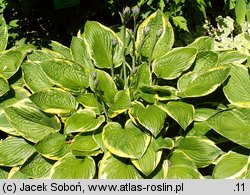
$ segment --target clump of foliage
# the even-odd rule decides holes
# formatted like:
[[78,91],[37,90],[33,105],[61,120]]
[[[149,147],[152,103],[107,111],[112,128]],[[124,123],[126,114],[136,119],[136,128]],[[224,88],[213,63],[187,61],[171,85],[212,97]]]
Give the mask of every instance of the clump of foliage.
[[[88,21],[73,39],[69,48],[55,41],[48,42],[42,49],[33,51],[21,65],[16,65],[14,71],[9,71],[12,65],[0,65],[1,82],[0,117],[0,129],[7,137],[0,142],[0,178],[106,178],[111,179],[122,178],[126,179],[149,178],[250,178],[249,166],[250,146],[250,97],[249,56],[238,51],[224,50],[216,50],[214,38],[201,36],[188,46],[173,48],[174,41],[174,32],[168,18],[159,9],[146,18],[142,23],[138,24],[139,7],[126,7],[121,14],[122,26],[114,29],[109,28],[95,21]],[[7,80],[18,71],[22,72],[22,78]],[[135,24],[132,30],[126,28],[130,19]],[[7,38],[0,33],[1,41]]]

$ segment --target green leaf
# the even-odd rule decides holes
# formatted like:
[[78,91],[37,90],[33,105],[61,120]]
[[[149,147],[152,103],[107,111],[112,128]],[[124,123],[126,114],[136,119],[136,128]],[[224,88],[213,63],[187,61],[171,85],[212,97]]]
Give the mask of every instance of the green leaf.
[[214,38],[206,36],[202,36],[202,37],[197,38],[194,42],[189,45],[188,46],[188,47],[195,48],[199,51],[197,52],[206,51],[214,50],[214,45],[215,43]]
[[69,92],[63,91],[64,90],[54,88],[49,90],[37,92],[30,96],[29,99],[37,106],[42,110],[45,112],[55,114],[68,114],[73,112],[77,110],[78,104],[74,96],[72,96]]
[[235,10],[236,20],[238,24],[242,24],[244,22],[246,14],[247,9],[246,8],[247,6],[245,0],[237,0],[236,3]]
[[0,52],[0,74],[8,79],[14,75],[18,70],[23,60],[23,58],[22,53],[17,51],[13,51],[9,50],[9,51]]
[[185,154],[195,163],[198,168],[205,167],[209,165],[221,154],[221,150],[210,140],[199,137],[193,136],[189,136],[191,137],[181,138],[179,139],[176,144],[176,150],[182,151]]
[[98,179],[140,179],[144,178],[142,176],[132,164],[129,159],[117,157],[108,152],[107,152],[104,156],[100,162],[99,166]]
[[225,85],[223,89],[225,95],[229,102],[234,105],[238,107],[246,107],[250,108],[250,78],[248,70],[246,66],[242,65],[237,65],[235,64],[230,67],[232,67],[229,76],[230,74],[229,80]]
[[70,49],[73,60],[79,64],[83,67],[87,69],[93,69],[93,65],[89,55],[87,51],[87,47],[86,44],[83,39],[77,37],[73,37],[70,45]]
[[88,87],[89,85],[89,80],[88,75],[84,69],[79,65],[71,61],[64,60],[60,59],[54,59],[52,60],[46,61],[41,63],[42,68],[43,70],[46,74],[52,81],[54,83],[58,86],[61,87],[77,92],[81,91]]
[[76,135],[72,141],[71,146],[72,153],[77,156],[95,156],[95,155],[100,153],[101,151],[99,150],[100,148],[96,141],[94,140],[93,133],[91,132],[88,132],[79,134],[77,136]]
[[106,71],[98,70],[93,71],[97,73],[96,78],[99,82],[97,86],[95,84],[93,79],[90,79],[90,86],[92,91],[95,92],[95,91],[105,100],[108,105],[110,105],[114,103],[114,98],[118,91],[116,86],[113,80],[110,75],[105,72]]
[[230,140],[242,146],[250,149],[250,109],[248,108],[233,108],[235,109],[231,109],[219,112],[207,120],[207,122],[211,128],[212,128],[218,133]]
[[98,115],[100,110],[100,112],[101,112],[103,108],[102,109],[102,105],[98,102],[97,101],[95,95],[92,93],[85,93],[80,95],[76,98],[79,103],[84,106],[84,108],[90,109],[97,113]]
[[200,179],[204,178],[202,176],[199,172],[197,168],[193,162],[187,156],[181,152],[176,150],[171,155],[168,162],[168,168],[167,179]]
[[5,20],[3,16],[3,14],[1,14],[0,17],[0,52],[4,51],[6,49],[8,41],[8,28],[6,24]]
[[219,54],[219,64],[223,64],[236,63],[242,63],[246,61],[247,57],[246,55],[238,51],[232,50],[224,50],[226,51],[221,51]]
[[209,108],[198,108],[196,109],[195,110],[194,121],[204,121],[206,120],[218,112],[218,110],[216,110]]
[[141,102],[135,102],[132,108],[130,109],[129,110],[130,118],[137,121],[148,130],[156,137],[160,132],[163,129],[166,116],[166,113],[158,107],[154,105],[147,105],[146,109]]
[[114,100],[114,102],[110,107],[108,111],[108,116],[111,118],[113,118],[122,113],[126,111],[132,104],[130,98],[130,94],[128,89],[120,91],[115,95]]
[[102,114],[98,117],[96,117],[96,113],[93,111],[89,109],[83,109],[85,110],[81,110],[76,113],[72,114],[67,120],[65,124],[65,133],[68,134],[78,132],[87,132],[96,130],[105,120],[105,118]]
[[153,70],[157,77],[169,80],[174,79],[180,76],[185,70],[189,69],[195,60],[196,56],[197,50],[193,48],[176,48],[171,51],[165,55],[164,55],[153,62]]
[[194,113],[195,111],[193,105],[183,102],[176,102],[172,101],[168,103],[166,104],[168,105],[163,105],[162,103],[159,107],[165,111],[171,117],[172,117],[185,131],[188,126],[193,120],[194,118]]
[[[174,41],[174,34],[173,29],[168,19],[161,11],[158,10],[152,14],[141,23],[138,29],[137,34],[136,45],[137,51],[140,51],[139,55],[140,55],[144,58],[149,59],[152,53],[152,60],[156,59],[160,57],[170,51],[173,45]],[[145,29],[146,28],[150,28],[149,34],[146,37],[144,33]],[[157,32],[161,29],[162,29],[162,34],[159,36],[157,36]]]
[[10,137],[2,141],[0,141],[0,152],[1,150],[0,157],[0,166],[4,166],[11,167],[22,165],[35,151],[34,147],[28,143],[22,138],[12,137]]
[[230,71],[230,67],[215,67],[217,68],[212,68],[208,70],[205,72],[200,73],[194,72],[190,72],[183,75],[178,81],[177,86],[179,90],[180,91],[178,95],[185,98],[186,97],[199,97],[207,95],[213,92],[225,81],[228,76]]
[[[123,58],[122,53],[122,42],[118,36],[109,28],[97,22],[93,21],[87,21],[85,25],[84,32],[84,39],[86,43],[92,59],[94,61],[94,65],[98,67],[99,68],[111,68],[112,66],[117,67],[121,65],[122,63]],[[114,47],[112,44],[114,40],[118,40],[118,44]]]
[[9,90],[9,84],[6,78],[0,75],[0,97],[7,93]]
[[8,177],[8,179],[31,179],[29,177],[24,174],[20,172],[20,167],[13,167],[10,171]]
[[94,176],[96,171],[95,162],[91,157],[77,158],[71,154],[68,154],[53,165],[50,172],[50,178],[53,179],[92,179]]
[[163,160],[158,166],[148,177],[148,178],[153,179],[165,179],[167,178],[168,170],[168,162],[167,160]]
[[37,142],[42,139],[46,136],[54,132],[56,132],[60,130],[61,126],[60,122],[58,118],[54,116],[45,114],[37,108],[27,100],[22,101],[18,102],[17,103],[11,106],[4,109],[5,112],[8,120],[10,123],[16,130],[21,136],[32,142]]
[[53,133],[43,138],[43,139],[36,143],[35,148],[41,155],[49,159],[54,160],[58,160],[60,159],[71,150],[69,150],[69,145],[66,144],[66,136],[56,132],[57,133]]
[[156,142],[154,138],[152,138],[150,143],[146,151],[143,156],[139,159],[132,159],[131,161],[135,167],[139,170],[145,175],[147,176],[151,174],[156,168],[160,162],[162,154],[162,150],[157,150],[156,143],[154,142]]
[[8,172],[4,170],[4,169],[0,167],[0,179],[7,179],[8,177]]
[[248,170],[248,168],[250,160],[249,155],[241,154],[233,151],[229,151],[229,152],[220,157],[220,158],[216,164],[216,165],[213,170],[212,177],[215,179],[242,179],[245,177]]
[[206,121],[200,121],[198,122],[194,122],[194,124],[192,128],[192,130],[191,128],[187,134],[189,136],[204,136],[210,129],[211,131],[211,128],[207,123]]
[[23,77],[26,85],[31,91],[36,92],[43,90],[46,90],[52,88],[54,84],[49,78],[43,70],[40,64],[35,63],[30,61],[28,63],[27,61],[23,63],[22,66]]
[[31,63],[38,63],[49,60],[58,59],[62,58],[63,60],[65,57],[63,55],[57,52],[49,50],[34,50],[32,53],[27,56],[28,62]]
[[5,113],[3,109],[0,109],[0,130],[8,134],[12,135],[19,136],[19,134],[13,127],[8,120]]
[[39,179],[39,178],[43,179],[48,178],[51,167],[52,169],[52,164],[50,163],[39,154],[37,152],[36,154],[29,158],[21,168],[19,171],[23,174],[30,178],[32,178]]
[[185,31],[189,32],[188,28],[187,27],[187,20],[182,16],[175,16],[171,18],[175,26],[181,28],[179,29],[183,29]]
[[219,55],[215,52],[211,51],[202,51],[198,53],[197,56],[195,64],[193,71],[196,72],[204,72],[208,70],[217,66],[218,64],[219,59]]
[[133,158],[138,159],[142,157],[142,156],[145,152],[150,142],[150,137],[133,124],[131,120],[128,120],[126,123],[124,128],[122,128],[120,124],[115,122],[114,122],[109,123],[104,127],[102,135],[103,142],[106,147],[111,153],[121,157],[128,158]]
[[65,58],[69,60],[73,60],[72,59],[70,52],[70,49],[67,47],[58,42],[49,40],[50,41],[45,41],[44,44],[46,47],[43,47],[43,50],[48,51],[49,49],[60,54]]

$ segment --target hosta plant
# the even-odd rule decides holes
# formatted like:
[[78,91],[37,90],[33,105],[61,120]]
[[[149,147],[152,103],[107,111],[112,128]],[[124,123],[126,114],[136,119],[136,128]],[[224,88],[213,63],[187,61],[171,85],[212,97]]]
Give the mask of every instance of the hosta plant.
[[[131,9],[126,7],[121,14],[122,26],[113,28],[107,27],[95,21],[88,21],[73,39],[69,48],[54,41],[47,42],[42,49],[33,51],[17,69],[21,72],[24,83],[1,95],[0,112],[0,128],[4,133],[0,145],[0,178],[67,178],[132,179],[149,178],[160,179],[193,178],[197,179],[208,178],[249,178],[250,148],[250,97],[249,56],[236,51],[215,51],[214,40],[209,37],[201,37],[186,47],[173,48],[174,40],[174,32],[167,18],[161,11],[157,11],[144,20],[140,25],[136,23],[139,12],[138,6]],[[126,29],[128,20],[134,20],[134,30]]]

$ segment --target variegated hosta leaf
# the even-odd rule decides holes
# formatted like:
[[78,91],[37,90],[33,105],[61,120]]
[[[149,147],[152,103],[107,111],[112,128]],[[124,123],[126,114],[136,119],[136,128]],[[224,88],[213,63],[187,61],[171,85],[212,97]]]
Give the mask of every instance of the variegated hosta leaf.
[[7,118],[5,113],[3,109],[0,109],[0,130],[8,134],[16,136],[19,136],[19,134],[16,130],[10,123]]
[[41,48],[46,51],[50,49],[51,50],[60,54],[65,58],[69,60],[73,60],[72,59],[70,52],[70,49],[67,47],[58,42],[49,40],[49,41],[46,42],[45,40],[44,45],[46,44],[46,47]]
[[[118,36],[109,28],[97,22],[93,21],[87,21],[85,25],[84,32],[84,39],[87,45],[87,50],[88,50],[95,65],[99,68],[111,68],[112,66],[117,67],[121,65],[122,63],[123,58],[122,51],[122,42]],[[117,41],[117,45],[113,46],[113,43],[115,39]]]
[[61,54],[57,52],[49,50],[36,50],[32,52],[32,53],[27,56],[28,62],[29,63],[39,63],[43,61],[51,60],[56,59],[64,59],[65,57]]
[[16,130],[21,136],[30,141],[35,143],[42,139],[46,136],[54,132],[56,132],[60,130],[61,126],[59,119],[55,116],[49,115],[46,114],[41,111],[30,102],[28,100],[24,99],[24,100],[4,109],[5,112],[8,120],[10,123]]
[[54,60],[49,60],[41,63],[41,65],[42,69],[53,83],[58,86],[61,87],[68,89],[74,92],[80,92],[82,91],[89,86],[89,80],[88,75],[84,68],[74,62],[62,59],[52,59]]
[[68,154],[61,159],[56,162],[52,167],[50,173],[50,178],[53,179],[91,179],[95,176],[96,168],[95,162],[91,157],[77,158],[71,154]]
[[8,177],[8,171],[4,170],[4,168],[2,167],[0,167],[0,179],[7,179]]
[[13,51],[9,50],[9,51],[0,52],[0,75],[1,75],[8,79],[14,75],[18,70],[23,60],[23,58],[22,53],[17,51]]
[[98,174],[98,178],[101,179],[143,179],[142,175],[139,172],[133,165],[130,161],[130,159],[122,158],[115,156],[108,152],[104,155],[104,156],[100,162],[99,167]]
[[68,114],[76,111],[78,106],[78,103],[75,98],[71,93],[64,91],[63,90],[54,88],[55,89],[51,89],[37,92],[30,96],[29,99],[37,106],[42,110],[45,112],[53,114]]
[[179,79],[177,84],[179,91],[180,91],[178,95],[184,98],[189,97],[199,97],[207,95],[215,91],[227,78],[229,74],[230,68],[230,67],[226,66],[228,67],[220,67],[212,68],[204,72],[199,73],[195,72],[189,72],[185,74]]
[[202,51],[198,53],[197,56],[195,63],[195,65],[193,71],[196,72],[204,72],[208,70],[217,66],[218,64],[219,59],[219,55],[216,52],[212,51]]
[[128,120],[126,123],[124,128],[122,128],[120,124],[115,122],[108,123],[104,128],[103,131],[102,136],[103,142],[106,147],[111,153],[121,157],[138,159],[142,157],[146,150],[150,142],[150,136],[143,132],[137,127],[133,124],[131,120]]
[[194,136],[190,136],[190,137],[183,138],[179,138],[177,141],[176,146],[177,149],[185,154],[195,163],[198,168],[205,167],[209,165],[221,154],[221,150],[210,140],[199,137]]
[[72,139],[71,147],[72,153],[76,156],[95,156],[100,153],[102,153],[99,146],[95,140],[93,134],[93,132],[87,132],[79,134],[78,135],[74,137],[73,141]]
[[214,49],[214,45],[215,43],[214,38],[208,37],[209,36],[205,36],[197,38],[194,42],[189,45],[188,46],[188,47],[195,48],[199,51],[197,52],[206,51],[213,51]]
[[100,70],[96,70],[91,74],[96,74],[96,76],[95,80],[99,81],[98,82],[96,86],[95,83],[95,81],[91,78],[89,83],[90,83],[91,90],[94,92],[96,91],[105,101],[108,105],[112,105],[110,104],[114,103],[114,98],[118,91],[116,85],[113,80],[111,76],[104,71]]
[[225,95],[229,102],[234,105],[238,107],[245,107],[250,108],[250,80],[249,71],[247,67],[243,65],[240,65],[234,64],[231,66],[231,70],[229,74],[230,75],[229,80],[225,85],[223,89]]
[[206,120],[217,113],[218,112],[220,111],[214,109],[208,108],[198,108],[196,109],[195,110],[194,121],[204,121]]
[[135,102],[131,109],[129,110],[130,118],[135,122],[137,121],[143,126],[147,129],[156,137],[160,132],[163,129],[166,117],[167,116],[165,112],[155,105],[148,105],[146,108],[142,103],[138,102]]
[[110,118],[113,118],[118,115],[126,111],[131,105],[132,104],[130,98],[130,93],[128,89],[120,91],[115,95],[114,100],[114,102],[110,107],[108,111],[108,114]]
[[216,164],[216,165],[213,170],[212,177],[215,179],[244,179],[247,173],[249,166],[250,161],[249,152],[248,155],[232,151],[229,151],[229,152],[220,157],[220,158]]
[[9,91],[9,84],[6,78],[0,75],[0,98],[2,96]]
[[247,57],[246,55],[238,51],[234,50],[224,50],[226,51],[221,51],[219,54],[219,64],[223,64],[236,63],[244,63],[242,62],[246,61]]
[[9,171],[8,178],[9,179],[31,179],[29,177],[24,174],[20,172],[20,167],[14,167]]
[[10,137],[2,141],[0,141],[0,166],[4,166],[11,167],[22,165],[32,154],[36,152],[33,146],[31,145],[22,138],[14,137]]
[[174,151],[171,155],[168,161],[168,166],[167,179],[202,179],[203,177],[199,172],[193,161],[192,161],[183,153],[179,151]]
[[195,111],[193,105],[183,102],[178,102],[170,101],[172,102],[168,102],[165,106],[164,104],[160,104],[159,107],[165,111],[171,117],[185,130],[192,121],[193,121],[194,117],[194,113]]
[[21,173],[25,175],[30,178],[39,179],[39,178],[43,179],[48,178],[50,170],[52,167],[52,162],[50,163],[47,159],[43,158],[40,154],[36,153],[36,154],[30,157],[21,168],[19,171]]
[[70,45],[70,49],[73,60],[79,64],[86,69],[93,69],[94,67],[90,57],[87,51],[87,46],[83,39],[76,37],[72,37],[72,40]]
[[[158,58],[170,51],[173,45],[174,41],[174,34],[173,29],[168,19],[162,12],[158,10],[152,14],[140,24],[137,33],[136,47],[138,52],[141,52],[137,55],[141,55],[144,58],[149,59],[151,55],[153,60]],[[144,32],[148,30],[145,29],[149,29],[148,35]],[[160,34],[158,33],[161,32]]]
[[54,84],[49,78],[43,70],[41,65],[37,63],[29,61],[27,63],[27,61],[23,63],[22,66],[23,77],[26,85],[31,91],[36,92],[38,91],[50,89]]
[[195,48],[190,48],[184,47],[182,48],[178,48],[174,49],[166,54],[157,59],[153,62],[153,70],[157,77],[162,78],[168,80],[174,79],[178,77],[192,65],[195,60],[197,51]]
[[5,20],[3,16],[3,14],[1,14],[0,17],[0,52],[4,51],[6,49],[8,41],[8,26],[6,24]]
[[199,122],[194,122],[193,127],[188,131],[187,135],[190,136],[204,136],[210,129],[211,131],[211,128],[207,123],[206,121],[197,121]]
[[250,109],[248,108],[233,108],[235,109],[231,109],[219,112],[207,120],[207,122],[211,128],[213,128],[216,132],[220,134],[226,138],[240,145],[249,149],[250,149]]
[[85,93],[80,95],[76,98],[79,103],[84,106],[84,108],[90,109],[94,111],[95,113],[100,114],[99,112],[102,112],[103,110],[101,103],[97,101],[96,96],[95,98],[95,94],[91,93]]
[[143,156],[139,159],[132,159],[131,161],[135,167],[139,170],[145,175],[147,176],[151,174],[156,168],[160,162],[162,154],[162,150],[159,150],[158,146],[157,148],[157,144],[154,138],[152,138],[150,143],[146,151]]
[[96,113],[93,111],[89,109],[83,109],[85,110],[81,110],[76,113],[72,114],[67,120],[65,126],[65,133],[68,134],[78,132],[86,132],[93,131],[99,127],[105,121],[105,117],[102,115],[101,115],[98,117],[96,117]]
[[147,178],[154,179],[167,179],[168,169],[168,160],[163,160],[158,166]]
[[55,160],[59,160],[61,158],[70,151],[69,145],[66,142],[66,136],[57,132],[49,135],[44,138],[37,143],[36,143],[35,147],[38,152],[43,156],[49,159]]

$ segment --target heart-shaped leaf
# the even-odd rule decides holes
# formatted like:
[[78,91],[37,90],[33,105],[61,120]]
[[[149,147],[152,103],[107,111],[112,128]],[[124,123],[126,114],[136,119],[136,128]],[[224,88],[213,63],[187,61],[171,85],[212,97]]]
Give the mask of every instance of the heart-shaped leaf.
[[[173,45],[174,41],[174,33],[171,24],[166,16],[159,10],[158,10],[152,14],[140,24],[137,33],[136,45],[137,49],[140,53],[138,54],[140,55],[144,58],[149,59],[152,54],[152,59],[156,59],[160,57],[169,51],[170,51]],[[150,29],[147,35],[145,33],[146,29]],[[161,32],[160,34],[158,33]]]
[[55,114],[67,114],[76,111],[77,107],[78,107],[78,103],[73,95],[71,95],[71,93],[64,91],[63,90],[54,88],[49,90],[37,92],[30,96],[29,99],[42,110],[45,112]]
[[95,162],[91,157],[77,158],[71,154],[69,154],[64,157],[56,162],[52,167],[50,173],[50,178],[53,179],[92,179],[94,176],[96,171],[96,167]]
[[[109,28],[97,22],[93,21],[87,21],[85,25],[84,32],[84,39],[88,46],[88,50],[95,65],[99,68],[111,68],[112,66],[117,67],[121,65],[123,60],[122,53],[122,42],[118,36]],[[112,45],[114,40],[117,40],[117,45],[115,46]]]
[[131,105],[130,94],[128,89],[120,91],[115,95],[114,100],[114,102],[110,107],[108,111],[108,114],[110,118],[113,118],[118,115],[126,111]]
[[189,136],[191,137],[181,138],[179,139],[176,144],[176,148],[181,151],[185,154],[195,163],[198,168],[205,167],[209,165],[221,154],[221,150],[210,140],[199,137],[193,136]]
[[29,89],[34,92],[50,89],[54,84],[48,77],[44,71],[43,70],[40,64],[38,64],[30,61],[22,64],[23,77],[26,84]]
[[184,47],[182,48],[178,48],[174,49],[161,57],[157,59],[153,62],[153,70],[157,77],[169,80],[174,79],[180,76],[185,70],[189,69],[195,60],[197,51],[195,48],[190,48]]
[[197,168],[194,164],[186,155],[179,151],[174,151],[171,155],[168,162],[168,168],[167,179],[201,179],[203,178],[201,174],[199,172]]
[[237,65],[235,64],[230,67],[232,67],[229,76],[230,74],[229,80],[224,87],[223,90],[226,97],[230,103],[237,106],[238,107],[246,107],[250,108],[250,80],[249,71],[247,67],[243,65]]
[[71,61],[60,59],[52,59],[54,60],[49,60],[41,63],[42,69],[53,83],[60,87],[66,88],[73,91],[74,92],[80,92],[84,90],[85,88],[89,86],[89,80],[88,75],[84,69],[84,68],[77,64]]
[[215,179],[242,179],[246,176],[249,166],[250,159],[249,154],[247,155],[241,154],[233,151],[229,151],[229,152],[220,157],[220,158],[216,164],[216,165],[213,170],[212,177]]
[[162,154],[162,150],[157,150],[156,143],[154,142],[156,142],[154,138],[152,138],[150,143],[146,151],[143,156],[139,159],[132,159],[131,161],[135,167],[139,170],[145,175],[147,176],[153,172],[156,168],[160,162]]
[[70,134],[68,133],[80,132],[84,132],[93,131],[99,127],[105,120],[105,117],[102,115],[97,118],[96,119],[96,114],[94,111],[87,109],[83,109],[85,110],[78,111],[78,112],[71,115],[67,120],[65,126],[65,133]]
[[231,109],[220,112],[219,112],[207,120],[207,122],[211,128],[212,128],[218,133],[230,140],[240,145],[249,149],[250,149],[250,109],[248,108],[234,108],[236,109]]
[[46,136],[54,132],[56,132],[60,130],[61,126],[59,119],[55,116],[48,115],[44,113],[41,111],[30,102],[28,100],[24,99],[24,100],[4,109],[5,112],[8,120],[10,123],[16,130],[21,136],[32,142],[37,142],[42,139]]
[[87,51],[87,46],[84,41],[83,39],[77,37],[73,37],[71,42],[70,49],[72,56],[73,60],[82,66],[87,69],[94,69],[93,64],[89,55]]
[[176,102],[172,101],[165,105],[161,104],[159,107],[163,109],[163,110],[167,112],[167,114],[171,117],[185,130],[192,121],[193,121],[194,117],[194,113],[195,111],[193,105],[183,102]]
[[101,179],[141,179],[143,178],[141,174],[138,171],[132,164],[129,159],[117,157],[108,152],[104,155],[104,156],[100,162],[99,167],[98,178]]
[[9,50],[9,51],[0,52],[0,75],[1,75],[8,79],[15,74],[18,70],[20,66],[23,59],[22,53],[17,51],[13,51]]
[[0,142],[0,152],[1,150],[0,157],[0,166],[4,166],[11,167],[22,165],[32,154],[36,152],[33,146],[28,143],[22,138],[15,137],[11,137],[6,139],[5,140]]
[[44,178],[48,178],[50,170],[52,167],[52,163],[48,162],[48,160],[44,158],[39,154],[36,153],[36,154],[29,158],[21,168],[19,171],[23,174],[30,178],[34,178],[36,179],[41,178],[46,179]]
[[179,79],[177,84],[179,91],[180,91],[178,95],[185,98],[186,97],[198,97],[207,95],[213,92],[225,81],[229,74],[230,68],[231,67],[215,67],[217,68],[212,68],[208,70],[205,72],[200,73],[194,72],[190,72],[185,74]]
[[132,120],[136,120],[137,121],[143,126],[147,129],[155,136],[157,136],[160,132],[163,129],[166,116],[166,113],[158,107],[154,105],[149,105],[145,108],[140,102],[136,102],[133,106],[129,111],[129,113],[131,117]]
[[43,156],[49,159],[55,160],[59,160],[61,158],[70,151],[69,149],[69,145],[66,144],[66,136],[57,132],[49,135],[44,138],[37,143],[36,143],[35,147],[38,152]]
[[138,159],[142,157],[142,156],[145,152],[150,142],[150,136],[143,132],[137,127],[133,124],[131,120],[128,120],[125,125],[124,130],[119,123],[112,122],[107,124],[104,128],[103,131],[102,135],[103,139],[103,142],[106,147],[111,153],[121,157]]

